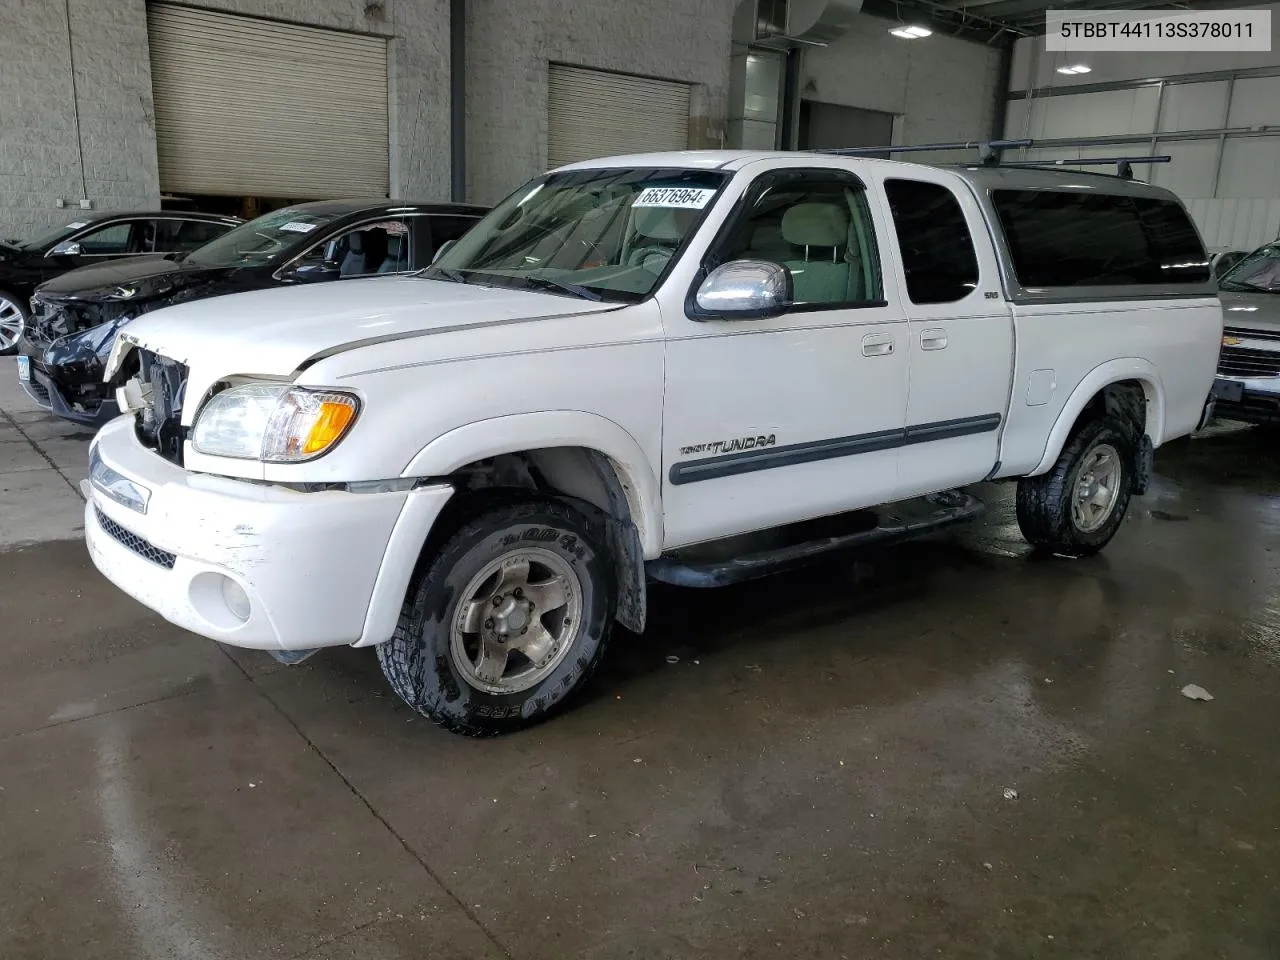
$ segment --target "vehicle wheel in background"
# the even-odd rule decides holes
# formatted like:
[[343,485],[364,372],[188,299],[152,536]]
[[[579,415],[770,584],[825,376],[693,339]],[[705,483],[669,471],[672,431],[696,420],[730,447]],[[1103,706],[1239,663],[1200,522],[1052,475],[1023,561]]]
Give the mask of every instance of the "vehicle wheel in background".
[[1025,539],[1031,544],[1063,556],[1080,557],[1094,554],[1108,543],[1119,527],[1126,513],[1133,487],[1134,442],[1130,431],[1123,422],[1110,416],[1087,422],[1071,437],[1051,470],[1043,475],[1019,479],[1016,502],[1017,519]]
[[28,313],[20,297],[0,288],[0,356],[16,353],[18,343],[24,333]]
[[398,695],[415,710],[450,731],[471,736],[490,736],[516,730],[546,718],[586,682],[603,655],[615,614],[614,577],[601,522],[569,506],[549,500],[535,500],[489,510],[462,526],[430,559],[422,576],[410,589],[394,637],[377,648],[383,672]]

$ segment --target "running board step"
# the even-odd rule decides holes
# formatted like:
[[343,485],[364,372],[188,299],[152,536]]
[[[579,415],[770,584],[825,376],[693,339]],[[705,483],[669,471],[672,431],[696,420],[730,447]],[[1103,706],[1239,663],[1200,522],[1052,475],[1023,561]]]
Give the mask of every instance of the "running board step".
[[986,506],[976,498],[960,491],[950,491],[888,505],[876,511],[859,511],[800,523],[673,552],[646,563],[646,572],[651,579],[682,587],[705,588],[726,586],[800,567],[830,554],[847,549],[914,538],[981,515]]

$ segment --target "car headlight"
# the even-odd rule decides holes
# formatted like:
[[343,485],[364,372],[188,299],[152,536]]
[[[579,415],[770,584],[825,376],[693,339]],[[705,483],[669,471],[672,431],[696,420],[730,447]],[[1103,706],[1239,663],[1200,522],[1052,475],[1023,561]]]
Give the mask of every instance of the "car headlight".
[[196,419],[191,442],[196,451],[207,455],[272,462],[301,462],[319,456],[334,446],[351,427],[359,411],[359,399],[352,395],[333,391],[309,389],[281,383],[253,382],[231,387],[215,395],[205,406]]

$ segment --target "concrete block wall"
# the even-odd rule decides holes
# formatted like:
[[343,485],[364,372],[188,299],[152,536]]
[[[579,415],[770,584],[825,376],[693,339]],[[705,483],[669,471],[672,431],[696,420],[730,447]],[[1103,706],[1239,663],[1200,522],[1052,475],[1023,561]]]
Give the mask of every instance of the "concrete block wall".
[[[849,32],[828,47],[808,49],[804,52],[801,88],[803,98],[896,114],[902,118],[899,142],[906,144],[968,140],[991,136],[1000,80],[1000,51],[991,46],[939,35],[917,40],[903,40],[888,33],[894,22],[860,15]],[[951,155],[942,153],[930,156],[930,160],[970,159],[972,154]]]
[[[145,0],[0,0],[0,237],[33,235],[79,214],[78,201],[86,194],[96,210],[158,208],[160,201]],[[449,190],[449,95],[448,0],[385,0],[380,11],[366,12],[367,0],[201,0],[202,7],[316,26],[382,35],[389,38],[392,196],[408,199],[448,199]],[[70,16],[83,156],[84,181],[82,190],[67,38],[67,12]],[[67,202],[67,209],[56,208],[58,198]]]
[[548,62],[630,73],[694,84],[690,130],[691,146],[720,147],[723,143],[729,79],[730,41],[733,0],[630,0],[606,3],[601,0],[470,0],[467,27],[467,60],[468,197],[479,202],[495,202],[546,167]]
[[[151,208],[159,203],[147,38],[142,0],[70,0],[71,40],[73,44],[83,160],[83,177],[78,151],[67,28],[67,0],[0,0],[0,236],[27,237],[80,215],[79,200],[86,194],[96,209]],[[59,198],[68,204],[68,209],[57,209]]]

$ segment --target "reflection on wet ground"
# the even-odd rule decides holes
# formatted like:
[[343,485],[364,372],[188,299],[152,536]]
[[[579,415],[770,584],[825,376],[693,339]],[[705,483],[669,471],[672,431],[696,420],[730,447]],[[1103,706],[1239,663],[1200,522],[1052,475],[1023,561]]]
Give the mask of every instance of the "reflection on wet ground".
[[[1274,750],[1280,674],[1280,443],[1265,431],[1221,428],[1158,454],[1155,483],[1104,555],[1078,563],[1032,558],[1016,533],[1007,486],[982,488],[990,514],[972,528],[716,593],[655,588],[646,636],[619,635],[600,680],[577,710],[524,735],[483,743],[447,736],[416,719],[386,689],[370,652],[332,651],[292,668],[194,639],[158,621],[103,583],[74,542],[0,554],[0,863],[10,881],[0,904],[0,957],[720,958],[989,957],[1280,957],[1280,776]],[[1196,703],[1178,692],[1194,682],[1216,698]]]

